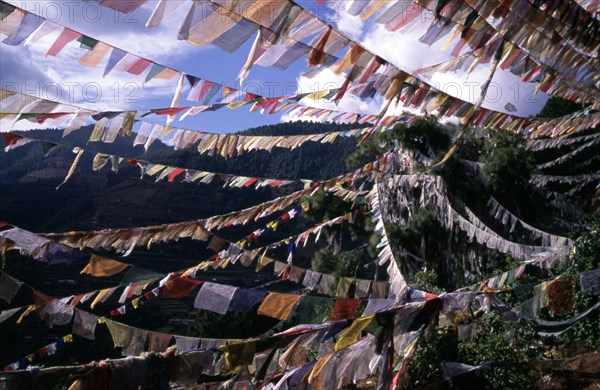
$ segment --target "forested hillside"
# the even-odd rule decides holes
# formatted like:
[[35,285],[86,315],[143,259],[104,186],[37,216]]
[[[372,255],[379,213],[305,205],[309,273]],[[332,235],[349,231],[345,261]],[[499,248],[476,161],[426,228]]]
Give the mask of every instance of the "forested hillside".
[[[129,158],[138,158],[157,163],[221,173],[287,179],[308,179],[319,180],[331,178],[346,172],[345,159],[356,146],[356,138],[340,138],[334,144],[309,142],[294,150],[275,148],[271,151],[258,151],[230,158],[202,155],[193,149],[174,150],[158,142],[153,143],[147,152],[140,146],[132,148],[132,138],[119,138],[113,144],[87,143],[93,128],[89,127],[62,138],[59,131],[36,131],[21,133],[29,137],[61,144],[44,157],[41,143],[33,143],[9,153],[0,154],[0,201],[3,205],[0,219],[36,231],[59,231],[90,227],[127,226],[133,224],[151,224],[160,221],[167,222],[208,216],[244,208],[296,188],[294,184],[278,189],[264,188],[257,191],[243,188],[223,189],[217,180],[210,184],[187,184],[175,185],[164,182],[155,183],[150,177],[140,179],[138,168],[124,164],[116,174],[107,168],[98,172],[92,172],[93,154],[85,154],[72,180],[59,189],[55,189],[65,177],[74,157],[72,147],[83,146],[96,152],[108,153]],[[274,125],[243,131],[247,135],[282,135],[313,134],[319,132],[349,130],[358,126],[321,124],[305,122]]]

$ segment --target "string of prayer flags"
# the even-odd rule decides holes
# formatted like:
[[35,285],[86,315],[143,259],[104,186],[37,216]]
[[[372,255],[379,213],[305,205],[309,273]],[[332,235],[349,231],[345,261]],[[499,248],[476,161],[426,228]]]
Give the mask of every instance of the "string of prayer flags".
[[[366,50],[363,55],[366,60],[364,63],[358,60],[353,68],[355,70],[353,78],[358,77],[358,81],[365,81],[373,73],[375,69],[382,68],[383,70],[377,75],[378,79],[371,85],[382,89],[379,91],[383,96],[387,91],[387,86],[390,85],[389,79],[394,75],[402,71],[396,67],[380,59],[374,54]],[[358,44],[350,40],[338,31],[316,17],[311,15],[317,25],[318,30],[311,30],[309,34],[317,32],[324,32],[318,43],[322,43],[326,40],[331,43],[322,51],[326,54],[331,57],[330,63],[344,60],[334,56],[335,53],[339,52],[342,48],[347,47],[347,43],[351,42],[356,45]],[[277,45],[298,46],[309,48],[313,54],[321,51],[310,44],[306,46],[294,38],[285,37],[285,31],[280,34],[274,34]],[[256,15],[243,10],[235,14],[240,17],[245,18],[261,26],[261,32],[264,29],[272,33],[273,31],[269,25],[261,18],[256,17]],[[408,84],[413,86],[418,85],[415,89],[430,90],[437,95],[438,101],[440,97],[448,98],[448,95],[430,85],[426,85],[421,81],[411,76]],[[300,12],[298,18],[305,12],[310,14],[296,4],[289,2],[288,5],[293,9],[298,8]],[[212,3],[217,4],[222,7],[227,7],[221,0],[211,0]],[[268,55],[274,55],[268,51],[262,53],[261,58]],[[290,17],[282,13],[279,16],[283,18]],[[277,12],[273,9],[269,8],[268,12]],[[417,104],[413,99],[412,104]],[[383,62],[386,65],[380,67]],[[342,91],[347,87],[341,87]],[[357,96],[361,95],[357,90]],[[200,23],[198,27],[202,27]]]
[[[73,296],[55,299],[45,295],[30,286],[24,285],[33,292],[34,304],[28,307],[21,315],[17,322],[20,323],[22,319],[30,313],[36,311],[41,319],[45,321],[51,329],[54,325],[64,325],[69,324],[73,318],[73,332],[85,338],[93,340],[94,336],[95,325],[98,317],[94,315],[75,308],[79,301]],[[9,298],[11,301],[13,296],[24,283],[3,272],[0,275],[0,297],[4,299]],[[15,308],[2,312],[0,316],[4,321],[23,308]]]
[[[26,105],[20,104],[22,98],[50,105],[54,109],[62,105],[59,103],[15,93],[2,102],[2,109],[8,115],[17,119],[31,119],[39,123],[54,118],[58,121],[52,124],[58,128],[64,128],[63,137],[75,130],[71,126],[76,119],[81,124],[86,121],[96,121],[92,134],[89,141],[96,142],[113,143],[117,136],[123,137],[128,136],[133,132],[133,125],[140,124],[132,145],[143,145],[147,149],[157,140],[161,140],[166,144],[178,150],[197,146],[198,153],[213,155],[217,154],[227,158],[255,150],[271,150],[276,147],[281,148],[294,149],[307,142],[333,143],[338,137],[361,137],[369,128],[317,134],[284,136],[249,136],[234,134],[220,134],[210,133],[161,125],[149,122],[134,120],[136,111],[108,112],[98,112],[82,111],[80,107],[70,106],[69,110],[58,116],[54,113],[50,116],[44,112],[39,112],[37,106]],[[389,117],[387,122],[375,129],[381,132],[391,129],[393,124],[400,120],[409,122],[415,120],[411,114],[395,117]],[[18,147],[18,139],[7,139],[8,146]],[[350,113],[347,116],[356,120],[358,114]],[[160,113],[164,110],[156,110],[152,113]]]
[[[597,183],[600,179],[600,174],[590,175],[586,174],[578,175],[571,175],[567,176],[563,175],[543,175],[537,174],[531,176],[530,182],[535,185],[541,187],[546,187],[550,183],[560,183],[563,185],[577,185],[582,186],[590,184]],[[575,192],[579,191],[578,187],[574,187]]]
[[82,254],[78,253],[67,246],[55,242],[40,235],[39,235],[14,226],[0,232],[0,246],[9,249],[17,249],[22,253],[31,257],[41,262],[51,265],[63,263],[68,264],[79,261],[83,258]]
[[[295,148],[306,142],[332,142],[338,137],[363,137],[370,128],[302,136],[277,136],[273,137],[255,136],[221,135],[183,129],[169,128],[148,122],[138,121],[141,125],[133,144],[137,145],[141,144],[147,147],[158,138],[177,149],[190,147],[197,144],[199,153],[218,154],[226,157],[254,150],[270,150],[274,147]],[[548,136],[556,137],[581,131],[600,123],[600,113],[589,113],[589,108],[564,117],[549,120],[541,119],[534,120],[512,117],[508,115],[493,115],[492,111],[481,109],[480,113],[472,120],[474,125],[521,132],[531,137]],[[132,131],[123,125],[129,122],[122,117],[117,117],[114,125],[105,125],[95,128],[99,131],[93,138],[104,142],[114,139],[115,134],[127,135]],[[7,101],[2,101],[2,111],[19,112],[30,106],[21,104],[22,101],[38,101],[56,106],[60,103],[39,99],[26,95],[14,93],[8,96]],[[72,107],[78,111],[67,115],[79,120],[83,118],[93,119],[94,113]],[[391,124],[378,127],[377,131],[383,131],[392,128]],[[558,133],[554,130],[559,127],[565,130]],[[107,129],[112,129],[109,136],[105,136]],[[7,141],[9,145],[19,140]],[[410,117],[409,122],[413,121],[417,117]],[[64,131],[63,136],[69,132],[68,128]],[[169,136],[172,132],[176,132],[174,137]],[[132,114],[125,111],[124,116]],[[12,107],[14,103],[18,103],[16,107]]]
[[[137,276],[132,276],[129,272],[123,276],[121,283],[128,284],[124,290],[119,301],[122,303],[125,299],[129,299],[133,296],[140,296],[147,285],[163,275],[151,272],[139,267],[134,267],[129,264],[124,263],[92,254],[89,259],[88,263],[80,273],[87,274],[97,277],[112,276],[124,270],[125,268],[130,267],[130,271],[136,270]],[[53,259],[60,259],[64,256],[72,261],[73,258],[83,259],[86,255],[78,252],[62,245],[56,245],[51,247],[48,251],[42,254],[42,259],[47,259],[43,262],[50,264],[65,263],[63,260],[58,261]],[[85,294],[81,294],[74,297],[70,305],[74,307],[90,298],[98,292],[91,305],[92,309],[98,303],[104,302],[115,292],[118,287],[114,287],[99,291],[95,291]],[[0,286],[0,298],[4,297],[12,299],[11,294],[17,292],[15,283],[10,282],[11,278],[7,276],[8,279]],[[165,288],[165,295],[175,295],[186,281],[180,283],[170,281],[176,287],[169,289],[170,285]],[[196,286],[196,281],[192,281],[192,288]],[[38,235],[28,232],[33,237]],[[31,287],[28,287],[33,290],[35,295],[36,290]]]
[[527,143],[527,149],[535,152],[550,149],[559,149],[568,146],[575,145],[594,140],[596,140],[596,142],[600,142],[600,134],[588,134],[590,135],[576,136],[565,136],[553,138],[530,140]]
[[[382,325],[374,321],[379,318],[383,319],[382,315],[369,314],[353,322],[350,328],[342,327],[337,331],[333,330],[336,323],[331,323],[327,325],[333,334],[344,331],[337,339],[335,348],[339,353],[343,350],[353,351],[359,348],[364,359],[364,344],[370,336],[359,341],[358,336],[363,331],[379,335]],[[438,301],[435,296],[431,298],[425,298],[425,304],[397,306],[387,306],[387,310],[393,310],[395,314],[394,318],[395,328],[402,332],[409,332],[413,329],[418,329],[432,317],[433,313],[441,307]],[[113,322],[107,321],[116,346],[122,346],[125,354],[133,353],[133,351],[142,347],[147,338],[148,331]],[[239,356],[234,360],[239,363],[250,364],[255,353],[260,351],[253,346],[258,346],[257,341],[249,340],[245,346],[244,342],[236,344],[240,347],[224,348],[224,350],[233,353],[230,357]],[[204,343],[201,339],[187,338],[197,346]],[[414,297],[428,294],[417,294],[413,291],[409,294]],[[322,328],[310,328],[306,328],[321,331]],[[336,355],[331,358],[337,358],[344,355]],[[265,341],[266,345],[270,345],[271,341]]]
[[[65,27],[22,9],[12,6],[10,15],[15,15],[14,23],[19,23],[18,30],[14,32],[7,26],[1,31],[10,36],[3,43],[15,45],[20,44],[35,31],[45,30],[46,34],[58,29],[63,30],[54,43],[48,50],[47,55],[56,55],[69,43],[76,40],[81,43],[81,48],[86,51],[79,61],[80,65],[96,67],[105,56],[109,56],[104,72],[104,77],[114,70],[134,75],[140,75],[148,70],[143,83],[155,79],[170,80],[179,75],[180,82],[175,95],[179,97],[183,84],[183,80],[187,79],[191,86],[189,100],[198,101],[203,100],[203,106],[197,107],[177,107],[179,104],[172,104],[172,108],[156,110],[154,113],[161,115],[169,115],[172,121],[174,115],[188,109],[187,115],[193,115],[206,110],[212,110],[227,106],[233,108],[253,102],[271,102],[276,103],[268,113],[272,114],[283,107],[276,107],[284,104],[301,106],[293,102],[306,98],[317,97],[314,93],[303,93],[287,96],[269,98],[264,96],[256,95],[207,80],[170,68],[83,34]],[[217,105],[207,106],[210,101],[219,96]],[[323,98],[329,94],[320,94],[318,98]],[[260,113],[266,113],[263,107]],[[158,8],[165,6],[160,4]]]
[[[326,188],[335,183],[342,183],[348,180],[354,181],[358,178],[369,174],[374,169],[381,168],[386,162],[389,156],[384,156],[376,163],[367,165],[348,175],[328,181],[320,182],[318,186],[299,191],[243,210],[199,220],[181,222],[177,223],[133,228],[111,229],[105,229],[101,231],[54,233],[45,234],[46,237],[71,247],[80,248],[88,247],[94,249],[102,248],[126,253],[130,253],[133,248],[139,246],[147,246],[153,243],[167,242],[179,238],[188,238],[205,241],[209,239],[211,230],[228,226],[243,225],[252,220],[257,220],[288,207],[299,200],[303,196],[311,194],[319,188]],[[299,242],[305,242],[313,231],[311,230],[299,237]],[[124,241],[119,239],[126,232],[130,238],[135,236],[135,240]],[[328,222],[332,224],[344,222],[345,217]],[[313,232],[317,233],[321,230],[319,228]]]
[[375,231],[381,235],[382,239],[378,246],[381,250],[378,254],[379,265],[383,266],[387,264],[387,271],[389,279],[389,290],[388,295],[391,297],[398,297],[402,295],[407,288],[407,284],[398,266],[392,250],[391,250],[385,229],[382,214],[381,204],[379,200],[379,183],[376,182],[369,196],[371,200],[371,206],[372,220],[376,222]]
[[[342,332],[336,339],[334,348],[336,352],[323,362],[318,361],[323,368],[312,372],[317,378],[323,374],[328,375],[328,359],[336,359],[340,365],[339,375],[346,370],[349,363],[353,367],[364,359],[366,351],[372,351],[373,341],[385,338],[385,325],[393,317],[394,329],[401,335],[409,335],[415,330],[420,329],[432,319],[434,314],[442,308],[441,304],[444,300],[432,296],[421,303],[404,305],[388,306],[385,312],[380,311],[376,314],[369,314],[349,322],[343,321],[329,322],[323,325],[302,325],[267,339],[253,340],[229,340],[207,340],[203,339],[175,336],[180,353],[186,350],[193,350],[198,347],[219,346],[225,354],[224,358],[229,369],[252,364],[254,357],[266,348],[275,345],[279,348],[287,348],[282,357],[291,356],[290,349],[301,345],[296,340],[309,332],[327,332],[322,340]],[[136,328],[110,320],[102,320],[107,324],[115,345],[123,348],[123,355],[144,351],[144,345],[152,333],[146,330]],[[160,334],[162,349],[169,343],[173,335]],[[397,351],[405,349],[405,342],[395,346]],[[362,338],[359,336],[364,332],[372,334]],[[410,292],[413,296],[427,295]],[[307,340],[318,340],[318,338],[308,337]],[[350,355],[359,350],[359,355]],[[351,360],[340,360],[352,356]],[[576,321],[585,317],[578,316]],[[214,364],[212,360],[205,363]],[[297,364],[303,365],[306,363],[298,362]],[[372,346],[365,350],[366,345]],[[66,338],[72,342],[72,337]],[[340,361],[347,361],[343,365]],[[414,345],[409,342],[407,346]],[[34,360],[29,358],[29,363]],[[444,310],[448,306],[444,304]],[[542,325],[549,329],[547,325]]]
[[[33,354],[28,355],[18,361],[8,365],[3,368],[3,371],[10,372],[20,370],[24,370],[32,364],[38,357],[41,358],[54,355],[58,351],[64,348],[67,343],[73,343],[73,336],[71,333],[60,338],[56,341],[46,346],[41,348]],[[54,370],[56,368],[50,368]]]
[[548,162],[536,166],[540,169],[544,169],[551,168],[555,166],[560,165],[568,161],[577,156],[581,153],[591,148],[596,146],[597,143],[595,139],[580,146],[573,150],[568,153]]
[[[455,0],[438,9],[427,1],[416,0],[413,5],[418,4],[413,15],[417,16],[427,9],[436,14],[427,31],[437,33],[436,38],[449,34],[448,45],[459,32],[461,37],[451,53],[456,57],[467,43],[474,53],[485,46],[495,37],[500,34],[512,44],[500,65],[502,69],[510,68],[513,72],[524,76],[524,81],[529,81],[535,73],[548,72],[549,77],[542,77],[545,91],[554,87],[553,94],[565,98],[580,101],[584,100],[594,101],[594,91],[589,88],[595,84],[594,78],[597,73],[585,56],[566,45],[556,44],[556,36],[549,38],[530,24],[527,19],[521,19],[523,14],[512,11],[497,23],[492,18],[493,12],[502,5],[498,2],[491,2],[484,4],[479,0]],[[375,21],[386,25],[390,31],[397,31],[390,22],[397,15],[401,16],[404,11],[400,8],[391,7]],[[436,41],[429,40],[424,36],[420,39],[429,45]],[[453,33],[449,21],[456,24]],[[526,2],[520,5],[532,7]],[[446,27],[441,29],[432,27]]]
[[[172,183],[179,175],[184,176],[182,182],[209,184],[216,178],[220,179],[225,183],[224,186],[234,188],[259,188],[269,186],[269,187],[278,188],[300,181],[306,186],[310,186],[315,183],[311,180],[306,179],[292,180],[251,177],[220,173],[202,171],[186,168],[176,167],[148,162],[143,160],[101,153],[96,153],[92,165],[93,171],[100,171],[110,160],[112,172],[117,172],[120,164],[123,162],[130,166],[139,166],[142,176],[146,175],[152,177],[156,177],[156,182],[166,179]],[[95,153],[83,148],[79,148],[85,152]],[[38,139],[30,139],[32,141],[45,142]],[[13,135],[10,133],[3,133],[6,135]],[[23,145],[30,142],[26,142],[19,145]],[[52,144],[56,146],[61,144]]]
[[529,236],[534,239],[538,239],[541,241],[541,245],[550,247],[570,245],[574,242],[567,237],[550,234],[536,228],[528,224],[513,214],[505,208],[495,199],[491,197],[487,204],[490,213],[494,218],[494,219],[502,221],[503,225],[510,225],[510,231],[513,232],[519,227],[526,231]]
[[[450,231],[454,231],[456,227],[467,234],[468,239],[486,248],[504,253],[509,253],[514,257],[524,259],[543,254],[546,259],[560,258],[566,256],[572,244],[567,240],[556,241],[558,246],[552,247],[536,245],[523,244],[509,240],[490,228],[482,221],[462,202],[452,202],[448,199],[446,187],[442,179],[438,177],[417,175],[397,175],[390,179],[386,186],[388,190],[385,198],[388,203],[391,197],[401,201],[404,207],[410,208],[416,212],[417,208],[430,208],[439,214],[438,220]],[[416,188],[421,188],[429,194],[427,198],[421,198],[419,202],[412,204],[407,203],[406,195]]]
[[[342,331],[346,326],[338,327],[339,323],[333,322],[322,325],[303,325],[296,330],[292,329],[275,335],[269,338],[260,340],[228,340],[204,339],[174,335],[181,358],[185,360],[186,351],[192,351],[201,346],[205,348],[218,347],[225,353],[224,358],[229,369],[251,364],[254,359],[254,355],[261,352],[265,347],[274,346],[288,349],[282,356],[287,362],[292,351],[299,347],[301,339],[305,342],[317,342],[318,338],[312,337],[311,332],[317,335],[326,330],[330,336]],[[123,354],[128,355],[140,350],[147,339],[151,338],[153,334],[162,340],[160,349],[164,348],[170,341],[173,335],[158,333],[136,328],[110,320],[101,320],[108,326],[115,345],[123,348]],[[363,340],[351,346],[350,350],[360,350],[364,357],[365,345]],[[211,359],[204,364],[213,364]],[[65,339],[73,341],[71,336]],[[352,361],[356,360],[357,356],[353,356]],[[297,364],[304,364],[302,360]],[[151,341],[149,348],[154,344]],[[341,366],[347,367],[347,363]],[[367,339],[371,340],[368,335]]]
[[[155,296],[180,297],[189,296],[197,285],[202,285],[195,298],[194,305],[197,309],[207,310],[222,314],[232,311],[251,311],[259,302],[263,307],[260,314],[278,318],[289,315],[294,306],[293,304],[289,308],[290,312],[280,312],[275,303],[283,301],[293,303],[299,300],[310,299],[299,295],[295,297],[291,294],[280,295],[257,289],[248,289],[193,279],[189,279],[189,283],[184,284],[190,288],[179,294],[174,295],[168,292],[165,294],[165,281],[179,274],[175,273],[168,276],[153,290],[111,312],[111,316],[115,317],[126,313],[137,308],[145,300],[151,300]],[[368,299],[366,308],[363,315],[368,315],[393,309],[398,305],[399,301],[407,299],[414,302],[419,302],[435,298],[432,294],[423,294],[420,298],[414,291],[409,295],[399,297],[392,299],[383,299],[377,298],[386,292],[387,282],[381,282],[383,289],[378,295],[374,290],[372,296]],[[353,318],[356,311],[363,301],[359,299],[349,299],[341,297],[333,299],[335,316]],[[107,289],[101,291],[96,299],[104,299],[105,294],[111,294],[115,289]],[[325,309],[332,303],[332,298],[324,298]],[[264,298],[269,294],[275,294],[265,303]],[[124,289],[125,294],[133,284]],[[135,294],[141,295],[141,289]],[[125,303],[121,299],[119,303]],[[304,304],[300,304],[301,309]],[[187,270],[184,274],[188,274]]]
[[[543,64],[532,69],[538,74],[542,73],[540,77],[533,77],[533,75],[531,67],[524,67],[519,59],[525,55],[509,43],[505,43],[506,47],[506,55],[502,56],[500,65],[501,69],[506,70],[522,78],[523,82],[529,82],[538,81],[534,89],[534,94],[540,91],[567,99],[580,101],[581,99],[590,100],[589,96],[594,94],[594,90],[589,85],[583,86],[578,84],[567,74],[568,81],[563,77],[558,77],[555,71],[549,67]],[[435,73],[439,72],[446,73],[451,72],[464,71],[469,74],[474,70],[477,65],[482,64],[489,63],[492,57],[488,54],[489,50],[489,45],[493,45],[499,40],[504,38],[496,36],[488,41],[488,46],[481,47],[457,57],[442,63],[420,69],[416,72],[424,77],[431,78]]]
[[[323,32],[329,28],[327,24],[315,18],[308,12],[297,5],[292,3],[280,4],[283,8],[276,10],[272,8],[266,9],[268,15],[273,16],[277,14],[281,22],[285,20],[291,24],[282,23],[280,32],[271,29],[272,25],[266,21],[270,19],[265,14],[259,17],[260,13],[250,12],[246,10],[236,10],[232,9],[220,1],[204,1],[204,5],[213,10],[218,9],[222,18],[221,23],[230,23],[235,25],[239,19],[247,20],[260,26],[257,42],[266,39],[271,43],[272,50],[263,51],[250,62],[260,63],[264,57],[264,65],[270,65],[279,64],[283,68],[287,67],[293,60],[282,63],[277,61],[282,51],[291,50],[298,55],[307,54],[313,46],[306,45],[298,40],[319,32]],[[331,54],[347,46],[348,39],[333,28],[323,52],[333,59],[337,58]],[[293,39],[286,35],[292,31],[287,29],[296,24],[311,19],[313,21],[311,29],[305,32],[300,30],[295,33]],[[361,74],[366,76],[376,68],[376,56],[370,52],[366,52],[369,58],[363,66]],[[386,63],[378,75],[388,78],[398,73],[398,69]],[[428,86],[417,88],[410,88],[406,90],[421,91],[419,95],[425,90],[437,91],[432,95],[437,94],[447,101],[454,100],[450,96]],[[203,18],[193,20],[196,28],[206,32],[211,29],[212,23],[205,24]],[[184,24],[192,22],[195,7],[199,7],[202,5],[194,3]],[[452,110],[455,114],[460,112],[464,113],[468,112],[468,107],[471,103],[455,101],[459,104],[466,104],[465,110]],[[372,84],[380,88],[390,83],[382,82],[381,78]],[[411,77],[409,82],[424,85],[418,79]],[[421,99],[402,99],[402,101],[409,101],[414,105]],[[269,32],[268,37],[260,36],[263,30]],[[357,95],[362,94],[362,89],[356,91]],[[186,33],[184,39],[192,39]],[[191,25],[187,24],[186,29],[190,31]],[[378,115],[372,115],[373,120],[377,119]],[[207,42],[194,42],[201,45]],[[194,36],[202,37],[196,32]],[[287,14],[288,10],[293,14]],[[439,97],[433,97],[439,101]],[[260,44],[253,47],[260,47]],[[386,92],[387,88],[381,91]]]

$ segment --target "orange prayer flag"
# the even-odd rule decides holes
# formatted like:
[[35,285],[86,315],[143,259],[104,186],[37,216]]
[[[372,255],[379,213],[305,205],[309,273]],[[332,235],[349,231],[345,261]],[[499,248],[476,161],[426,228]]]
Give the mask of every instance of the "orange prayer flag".
[[128,264],[106,258],[93,254],[85,268],[79,274],[89,274],[96,277],[111,276],[116,274],[124,270],[128,265]]
[[257,313],[260,315],[264,315],[282,320],[286,320],[288,318],[296,304],[302,297],[301,295],[277,293],[271,291],[264,300],[259,307]]
[[79,59],[79,63],[84,66],[92,67],[96,67],[108,53],[112,50],[112,46],[109,45],[103,42],[98,42],[93,49],[87,52]]

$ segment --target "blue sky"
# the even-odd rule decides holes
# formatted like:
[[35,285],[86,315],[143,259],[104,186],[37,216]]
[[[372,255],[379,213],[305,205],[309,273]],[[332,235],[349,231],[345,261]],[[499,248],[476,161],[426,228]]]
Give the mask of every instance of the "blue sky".
[[[196,47],[177,39],[177,30],[190,5],[185,4],[164,20],[160,27],[151,29],[144,27],[157,1],[150,0],[134,13],[127,16],[92,2],[66,1],[8,1],[40,16],[154,61],[202,78],[232,86],[238,85],[236,78],[251,47],[253,37],[234,53],[227,53],[213,46]],[[83,52],[72,42],[56,57],[44,57],[44,53],[59,33],[54,32],[38,42],[14,47],[0,44],[0,81],[5,88],[9,82],[20,91],[98,109],[144,109],[170,106],[177,79],[166,81],[154,80],[143,86],[143,76],[136,76],[125,73],[113,72],[103,78],[104,62],[95,68],[83,67],[76,62]],[[297,2],[334,24],[344,32],[387,60],[407,70],[413,70],[451,58],[435,46],[430,48],[416,41],[426,26],[427,20],[406,33],[389,33],[381,26],[363,22],[345,12],[344,8],[348,2],[332,1],[328,4],[337,11],[309,0]],[[317,89],[328,82],[342,83],[343,79],[325,71],[312,81],[298,77],[306,68],[305,61],[299,60],[288,71],[254,66],[244,85],[249,91],[272,96],[279,96],[299,88],[304,92]],[[246,106],[235,110],[223,109],[213,113],[203,113],[172,123],[176,126],[205,131],[229,132],[290,119],[285,116],[249,113]],[[490,91],[490,101],[485,106],[500,110],[509,102],[516,106],[522,115],[536,114],[547,99],[546,95],[530,96],[534,86],[521,84],[515,76],[502,72],[495,77],[495,88]],[[435,75],[433,79],[443,90],[471,101],[476,97],[465,82],[481,82],[487,74],[489,67],[483,66],[468,77],[463,74]],[[364,102],[348,97],[338,107],[343,110],[376,113],[382,104],[381,99]],[[160,123],[162,118],[153,116],[152,121]],[[102,96],[96,96],[99,89]],[[183,98],[188,95],[184,89]],[[181,105],[187,105],[182,98]],[[327,108],[337,108],[331,104]]]

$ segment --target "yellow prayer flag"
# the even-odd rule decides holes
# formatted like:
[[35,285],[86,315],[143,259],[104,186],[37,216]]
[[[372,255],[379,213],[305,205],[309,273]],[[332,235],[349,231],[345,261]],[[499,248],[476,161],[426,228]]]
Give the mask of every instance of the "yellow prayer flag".
[[218,266],[220,266],[220,268],[225,269],[230,262],[231,261],[231,257],[227,257],[229,258],[224,259],[222,263]]
[[441,47],[441,51],[445,52],[448,48],[451,42],[458,36],[461,31],[460,30],[457,26],[452,33],[453,34],[450,34],[448,38]]
[[96,304],[100,302],[109,292],[112,289],[108,288],[100,291],[90,306],[90,308],[93,310],[95,308]]
[[352,325],[341,334],[339,338],[334,347],[334,351],[338,351],[347,347],[357,342],[361,332],[375,319],[375,314],[368,316],[359,318],[354,321]]
[[268,257],[266,257],[267,248],[265,248],[262,254],[257,263],[257,265],[255,271],[258,272],[263,268],[274,261],[274,260]]
[[1,88],[3,89],[0,89],[0,101],[2,101],[7,98],[17,93],[14,91],[9,90],[5,89]]
[[121,135],[126,136],[130,136],[132,133],[132,128],[134,123],[134,119],[137,114],[137,111],[127,111],[125,114],[122,124],[121,129]]
[[367,20],[368,19],[372,16],[384,6],[388,4],[384,1],[372,1],[367,7],[359,16],[363,21]]
[[26,310],[21,314],[16,322],[16,324],[20,324],[24,318],[32,312],[36,310],[36,305],[29,305]]
[[315,379],[319,377],[322,371],[325,366],[333,356],[333,352],[329,354],[324,356],[318,359],[310,374],[308,378],[308,383],[311,384],[313,383]]
[[234,109],[242,106],[249,103],[248,101],[239,101],[237,102],[232,102],[226,105],[228,106],[225,106],[231,109]]

